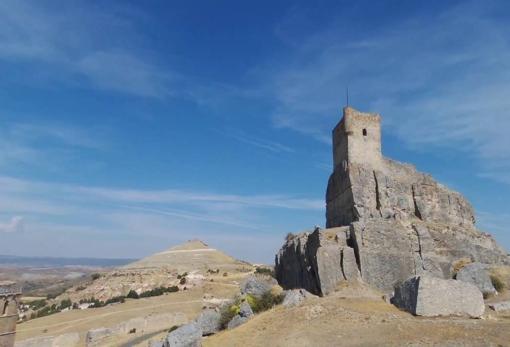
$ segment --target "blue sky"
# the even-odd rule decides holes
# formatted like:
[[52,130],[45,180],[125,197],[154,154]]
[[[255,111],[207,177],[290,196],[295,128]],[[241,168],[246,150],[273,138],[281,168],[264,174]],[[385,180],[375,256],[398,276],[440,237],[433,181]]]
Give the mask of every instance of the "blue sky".
[[239,258],[270,263],[286,233],[324,224],[324,195],[331,168],[330,131],[339,120],[348,84],[351,106],[383,114],[383,153],[395,159],[410,162],[470,199],[476,209],[479,228],[491,232],[502,245],[510,249],[510,37],[510,5],[505,1],[358,1],[354,2],[196,1],[108,1],[3,1],[0,6],[0,254],[55,256],[140,257],[197,237]]

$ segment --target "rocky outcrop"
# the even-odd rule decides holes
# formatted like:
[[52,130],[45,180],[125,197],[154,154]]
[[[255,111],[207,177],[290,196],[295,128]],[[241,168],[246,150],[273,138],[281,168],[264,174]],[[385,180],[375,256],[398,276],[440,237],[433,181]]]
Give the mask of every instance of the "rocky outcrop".
[[456,279],[462,281],[473,284],[478,287],[481,292],[485,295],[492,295],[496,293],[496,290],[493,285],[490,277],[483,264],[476,262],[465,265],[462,269],[460,269],[456,275]]
[[463,196],[438,183],[430,176],[419,172],[411,165],[400,163],[384,158],[380,151],[380,116],[372,114],[365,114],[346,107],[342,121],[333,130],[333,153],[335,168],[329,180],[326,195],[326,229],[297,235],[287,240],[276,256],[275,271],[278,282],[284,289],[303,288],[315,294],[324,295],[330,293],[340,281],[361,279],[372,286],[385,292],[392,291],[395,285],[414,275],[428,274],[446,279],[453,278],[453,264],[463,258],[486,264],[510,264],[507,252],[501,248],[491,236],[476,229],[473,208]]
[[289,239],[276,256],[275,272],[279,283],[285,288],[289,289],[296,288],[303,288],[314,294],[323,295],[332,292],[340,281],[347,280],[357,280],[360,276],[355,251],[350,245],[352,244],[350,227],[321,230],[317,228],[314,232],[301,234]]
[[480,317],[484,312],[485,307],[482,294],[476,286],[465,282],[454,280],[446,280],[424,275],[426,276],[417,276],[410,278],[395,288],[395,294],[391,301],[397,306],[415,315],[432,317],[435,316],[448,316],[452,315],[461,316]]

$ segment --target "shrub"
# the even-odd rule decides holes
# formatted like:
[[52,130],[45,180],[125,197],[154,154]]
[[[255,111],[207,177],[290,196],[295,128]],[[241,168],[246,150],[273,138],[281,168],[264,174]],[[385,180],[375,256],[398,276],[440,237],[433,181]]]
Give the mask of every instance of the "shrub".
[[497,292],[502,292],[505,288],[505,284],[499,277],[495,275],[491,275],[490,278],[493,285]]
[[176,292],[180,289],[176,286],[172,286],[170,287],[158,287],[148,291],[143,292],[138,296],[141,298],[147,297],[158,296],[162,295],[165,293]]
[[225,305],[221,308],[220,313],[220,325],[222,329],[226,328],[228,324],[240,311],[240,300],[236,298],[235,302],[229,305]]
[[139,297],[138,293],[136,291],[132,290],[130,290],[127,295],[127,298],[136,299],[140,298]]
[[226,273],[225,271],[223,274],[223,277],[227,277],[228,275],[227,271]]
[[86,287],[84,286],[78,286],[76,289],[76,291],[81,291],[86,289]]
[[136,328],[131,328],[133,329],[130,329],[128,333],[131,334],[137,333],[136,332]]
[[47,301],[44,299],[38,299],[40,300],[35,300],[31,302],[28,304],[29,306],[32,310],[36,311],[42,308],[47,305]]
[[253,296],[251,295],[247,295],[247,301],[250,306],[255,313],[263,312],[270,309],[276,305],[281,304],[283,300],[284,296],[283,294],[274,294],[270,292],[266,292],[260,297]]
[[179,283],[182,285],[186,284],[186,277],[183,277],[181,278]]
[[256,274],[261,274],[268,275],[272,277],[274,277],[274,271],[272,269],[264,267],[257,267],[255,271]]
[[98,273],[93,273],[91,276],[92,280],[96,280],[100,278],[102,276]]
[[182,273],[184,274],[179,274],[177,275],[177,279],[180,279],[187,276],[189,274],[186,272]]
[[64,309],[72,306],[72,303],[70,299],[65,299],[60,302],[59,310],[63,310]]

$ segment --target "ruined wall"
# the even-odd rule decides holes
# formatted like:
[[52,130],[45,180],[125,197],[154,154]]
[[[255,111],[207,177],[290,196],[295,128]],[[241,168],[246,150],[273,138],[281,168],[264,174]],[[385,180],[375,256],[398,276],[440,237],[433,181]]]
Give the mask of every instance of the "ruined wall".
[[12,282],[2,282],[0,285],[0,347],[10,347],[14,346],[16,323],[18,318],[17,311],[19,299],[22,289]]

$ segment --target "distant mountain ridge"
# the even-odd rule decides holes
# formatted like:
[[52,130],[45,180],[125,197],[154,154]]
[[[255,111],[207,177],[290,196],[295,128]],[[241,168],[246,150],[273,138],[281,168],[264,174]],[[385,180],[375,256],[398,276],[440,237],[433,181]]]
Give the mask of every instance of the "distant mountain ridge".
[[53,267],[76,266],[103,267],[113,267],[122,266],[136,261],[138,259],[108,258],[90,258],[82,257],[78,258],[56,257],[33,257],[9,255],[0,255],[0,266],[11,267]]

